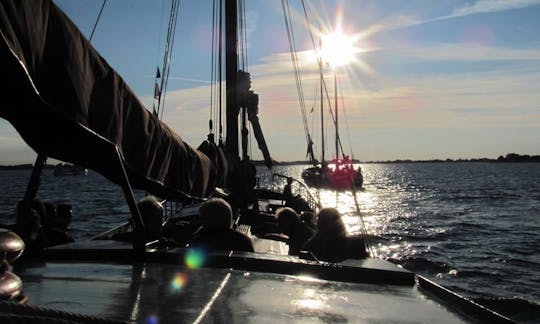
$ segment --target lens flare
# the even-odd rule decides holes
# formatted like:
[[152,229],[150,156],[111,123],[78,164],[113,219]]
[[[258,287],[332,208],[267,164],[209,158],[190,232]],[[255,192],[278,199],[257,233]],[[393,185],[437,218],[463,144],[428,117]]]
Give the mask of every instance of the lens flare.
[[171,283],[171,288],[176,291],[179,291],[186,285],[187,281],[187,277],[185,274],[181,273],[177,273],[173,279]]
[[199,249],[189,249],[186,254],[185,257],[185,262],[186,266],[190,269],[196,269],[200,268],[203,264],[205,260],[205,254],[203,250]]
[[158,324],[159,322],[158,317],[155,315],[151,315],[147,317],[146,322],[148,324]]

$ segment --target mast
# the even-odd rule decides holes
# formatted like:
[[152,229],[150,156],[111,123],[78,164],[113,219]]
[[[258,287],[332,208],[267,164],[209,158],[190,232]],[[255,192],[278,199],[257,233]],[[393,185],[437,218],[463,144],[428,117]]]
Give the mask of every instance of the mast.
[[239,157],[238,138],[238,125],[239,103],[237,90],[238,80],[238,39],[237,26],[238,22],[237,15],[237,0],[225,0],[225,34],[226,59],[225,63],[226,67],[226,145],[227,151],[235,157]]
[[337,160],[339,157],[339,152],[338,145],[339,145],[338,141],[339,137],[338,132],[338,103],[337,82],[337,73],[334,66],[334,81],[335,101],[335,145],[336,163],[337,165]]
[[321,122],[321,153],[322,151],[321,158],[321,165],[324,165],[325,161],[325,152],[324,131],[324,118],[323,97],[323,73],[322,52],[322,39],[320,39],[320,46],[321,52],[319,60],[320,82],[320,100]]

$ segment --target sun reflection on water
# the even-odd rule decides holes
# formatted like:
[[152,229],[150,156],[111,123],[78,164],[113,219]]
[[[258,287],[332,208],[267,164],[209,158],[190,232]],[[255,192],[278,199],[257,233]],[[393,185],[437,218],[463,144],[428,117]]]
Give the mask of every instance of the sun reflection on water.
[[[383,164],[361,164],[364,177],[364,186],[356,192],[356,200],[350,191],[338,193],[331,190],[310,189],[313,195],[318,198],[324,207],[334,207],[341,213],[348,233],[353,236],[363,232],[362,227],[364,226],[375,257],[388,258],[396,260],[425,251],[428,248],[406,241],[418,231],[427,232],[422,235],[431,236],[442,229],[436,227],[428,228],[422,224],[418,224],[420,218],[418,205],[422,203],[422,197],[426,197],[425,188],[410,179],[411,173],[399,166],[394,166],[390,168]],[[281,168],[280,173],[299,178],[305,166],[293,166]],[[258,174],[263,178],[271,178],[271,172],[263,171]]]
[[377,165],[362,166],[364,174],[364,187],[356,192],[356,201],[351,191],[337,193],[331,190],[313,190],[315,196],[319,198],[323,206],[336,208],[342,214],[342,218],[347,230],[350,235],[357,235],[363,232],[362,227],[364,226],[375,257],[389,258],[399,260],[405,256],[418,253],[410,244],[402,239],[403,232],[395,230],[409,226],[418,217],[410,206],[416,202],[415,188],[405,187],[402,181],[396,181],[385,173],[385,169]]

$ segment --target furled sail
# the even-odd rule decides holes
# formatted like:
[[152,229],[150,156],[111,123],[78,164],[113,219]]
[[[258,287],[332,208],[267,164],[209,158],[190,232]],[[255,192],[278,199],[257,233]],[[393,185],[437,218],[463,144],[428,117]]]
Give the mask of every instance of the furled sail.
[[116,183],[120,183],[122,175],[118,167],[118,151],[133,187],[146,190],[163,198],[182,199],[188,196],[204,197],[212,193],[216,184],[224,182],[218,175],[227,174],[226,165],[215,165],[216,161],[224,161],[214,156],[211,161],[204,153],[189,146],[171,129],[145,108],[122,79],[97,52],[66,15],[49,0],[20,1],[16,0],[1,0],[0,5],[0,64],[3,77],[7,86],[0,87],[0,117],[7,119],[16,129],[28,145],[40,154],[95,170]]

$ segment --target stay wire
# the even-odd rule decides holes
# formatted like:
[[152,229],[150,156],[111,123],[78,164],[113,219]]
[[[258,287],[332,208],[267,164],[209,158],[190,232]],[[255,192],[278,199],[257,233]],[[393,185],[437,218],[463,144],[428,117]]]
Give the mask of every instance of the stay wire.
[[[353,181],[351,181],[352,185],[352,191],[354,199],[355,205],[356,210],[360,218],[361,226],[361,232],[371,256],[375,256],[374,255],[373,249],[369,241],[367,234],[367,229],[362,215],[357,197],[357,191]],[[312,25],[310,22],[309,17],[304,0],[301,0],[302,5],[304,12],[305,18],[307,22],[309,34],[312,42],[313,48],[316,49],[316,45],[315,40],[313,36],[313,32],[311,27]],[[322,80],[329,104],[329,108],[331,106],[327,88],[323,78]],[[322,75],[322,62],[319,58],[319,64],[320,72]],[[334,121],[335,126],[335,119],[333,114],[331,108],[330,109],[330,113]],[[339,138],[338,139],[341,146],[341,142]]]
[[216,119],[216,106],[215,108],[216,103],[215,99],[216,93],[216,63],[216,42],[217,8],[217,0],[213,0],[212,15],[212,22],[211,45],[211,69],[210,92],[210,100],[209,123],[209,133],[214,134],[214,123]]
[[281,0],[282,7],[289,45],[291,57],[294,73],[296,84],[302,119],[306,140],[307,145],[310,145],[311,136],[310,136],[307,118],[305,103],[305,98],[303,94],[303,86],[300,74],[298,62],[298,58],[296,54],[296,50],[295,41],[290,15],[290,9],[288,0]]
[[244,0],[240,0],[239,3],[240,18],[239,25],[240,26],[239,31],[240,35],[239,36],[240,42],[241,62],[241,66],[243,71],[248,72],[248,67],[247,38],[246,23],[245,2]]
[[[325,81],[323,72],[323,68],[324,64],[323,64],[321,55],[317,55],[317,59],[319,68],[319,73],[321,76],[321,80],[328,104],[328,109],[331,116],[335,127],[336,123],[336,120],[332,111],[332,105],[328,91],[328,88]],[[316,44],[315,39],[313,35],[312,25],[310,21],[307,7],[305,4],[304,0],[301,0],[302,5],[305,18],[307,24],[308,30],[314,51],[318,53]],[[322,124],[321,127],[325,127]],[[338,137],[338,142],[340,141]],[[325,148],[321,148],[322,150]]]
[[[160,85],[157,84],[162,77],[160,71],[158,54],[156,56],[156,61],[157,71],[154,80],[154,90],[153,107],[153,111],[152,109],[153,114],[157,116],[156,103],[158,103],[158,110],[159,106],[161,93]],[[156,53],[159,54],[160,50],[162,47],[162,38],[163,24],[165,13],[165,2],[161,1],[161,16],[159,30],[158,40],[156,43],[157,48],[156,49]]]
[[[347,136],[349,147],[349,152],[351,152],[351,155],[354,160],[354,152],[352,148],[352,140],[350,134],[350,127],[349,127],[347,111],[344,98],[343,88],[339,85],[338,84],[338,88],[340,89],[341,100],[341,104],[342,110],[345,116],[345,122],[346,126]],[[341,83],[341,78],[340,81]]]
[[162,86],[163,99],[161,108],[159,112],[161,114],[159,119],[162,119],[164,111],[165,104],[166,94],[168,83],[172,58],[172,51],[174,43],[177,20],[179,10],[179,6],[180,0],[173,0],[170,22],[169,27],[170,27],[169,32],[167,45],[166,62],[167,60],[166,68],[164,72],[164,77],[162,78],[163,88]]
[[219,29],[218,36],[219,34],[218,51],[218,71],[219,87],[218,85],[219,91],[218,90],[219,116],[218,118],[219,122],[219,144],[222,144],[223,140],[223,118],[222,114],[223,108],[223,93],[222,95],[223,87],[223,77],[222,73],[223,59],[223,14],[224,16],[223,9],[223,1],[221,0],[219,2]]
[[104,8],[107,2],[107,0],[104,0],[101,7],[91,33],[89,38],[89,42],[91,43],[93,36],[98,24],[102,14]]
[[[165,96],[166,92],[166,85],[167,83],[170,60],[171,42],[171,33],[173,32],[174,20],[177,2],[177,0],[173,0],[171,3],[171,7],[169,17],[165,47],[163,60],[162,65],[162,71],[161,80],[159,88],[157,113],[156,113],[161,120],[163,114],[162,107],[164,107]],[[163,101],[161,100],[163,95]]]

